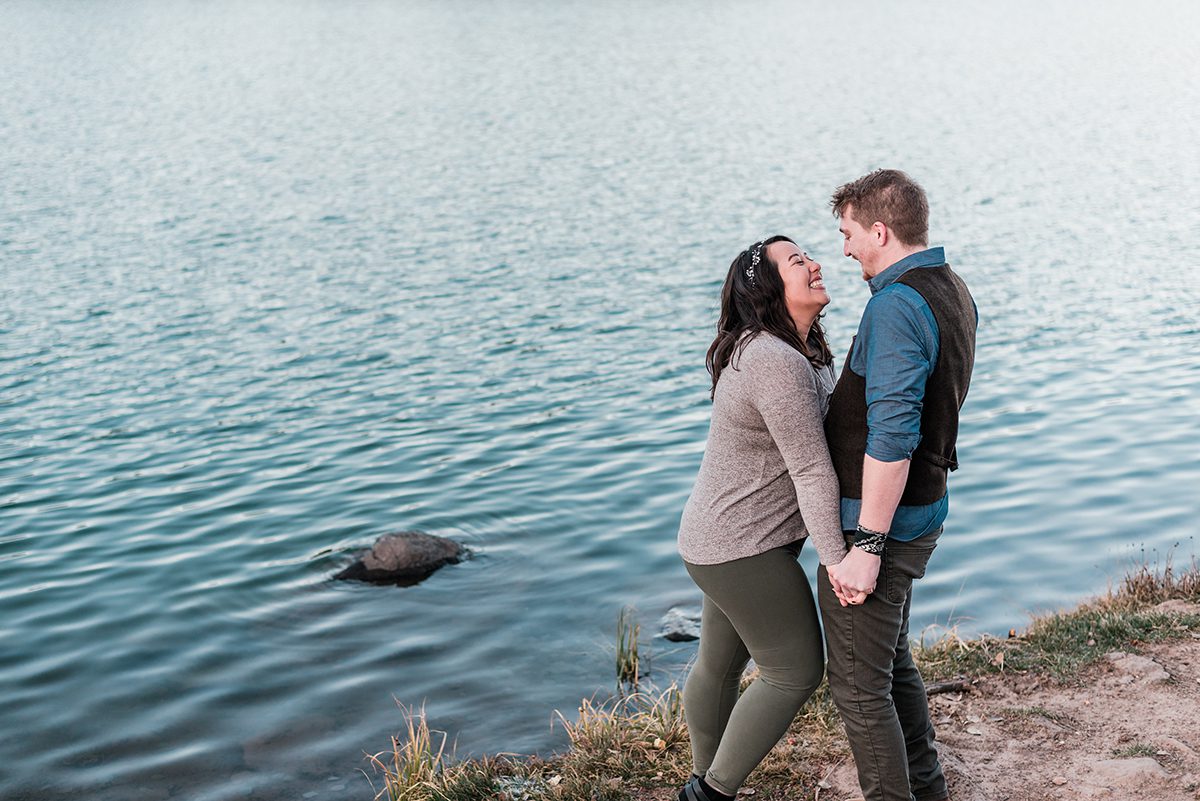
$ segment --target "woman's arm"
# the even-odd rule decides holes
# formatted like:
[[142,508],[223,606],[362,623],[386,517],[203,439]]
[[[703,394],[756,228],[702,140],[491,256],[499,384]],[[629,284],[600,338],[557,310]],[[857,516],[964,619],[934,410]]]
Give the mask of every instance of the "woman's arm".
[[750,363],[743,359],[742,369],[746,370],[751,398],[781,454],[794,485],[800,512],[822,564],[827,566],[839,563],[847,553],[840,520],[840,491],[826,442],[813,369],[803,357],[762,342]]

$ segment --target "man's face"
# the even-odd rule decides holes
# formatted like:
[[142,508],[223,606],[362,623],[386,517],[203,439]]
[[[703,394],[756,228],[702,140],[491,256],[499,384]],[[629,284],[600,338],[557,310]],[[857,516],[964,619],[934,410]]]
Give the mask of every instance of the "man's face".
[[846,257],[853,258],[860,263],[863,279],[868,280],[878,272],[878,241],[871,229],[865,228],[852,218],[853,209],[848,205],[839,217],[839,228],[844,238],[843,252]]

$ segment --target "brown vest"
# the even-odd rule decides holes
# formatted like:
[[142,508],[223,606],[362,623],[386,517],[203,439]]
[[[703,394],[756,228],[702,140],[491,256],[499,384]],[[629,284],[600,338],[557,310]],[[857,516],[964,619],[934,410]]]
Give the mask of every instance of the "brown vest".
[[[947,472],[958,468],[956,442],[960,409],[967,394],[973,367],[977,318],[972,298],[963,280],[946,265],[908,270],[897,280],[915,289],[930,306],[938,326],[939,344],[937,363],[927,381],[921,415],[921,442],[913,454],[907,482],[900,505],[925,505],[940,500],[946,492]],[[867,440],[866,379],[851,371],[849,353],[831,399],[825,423],[826,434],[842,498],[862,498],[862,470]]]

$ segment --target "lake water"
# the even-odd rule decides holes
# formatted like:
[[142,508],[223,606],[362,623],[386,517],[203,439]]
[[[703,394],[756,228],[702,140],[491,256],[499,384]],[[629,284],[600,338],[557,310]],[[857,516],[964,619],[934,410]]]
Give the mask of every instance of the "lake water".
[[[901,166],[923,182],[932,201],[932,238],[971,285],[981,311],[977,370],[964,416],[948,528],[916,600],[915,623],[997,633],[1106,589],[1134,561],[1193,557],[1200,482],[1200,92],[1190,31],[1200,30],[1200,6],[1190,2],[932,3],[538,2],[4,2],[0,13],[0,798],[369,799],[363,752],[381,750],[403,723],[395,701],[418,706],[467,753],[551,751],[565,742],[551,715],[612,686],[613,627],[622,605],[637,606],[658,684],[677,674],[695,647],[650,639],[664,611],[699,600],[674,551],[675,528],[701,458],[709,411],[704,363],[723,273],[738,250],[768,233],[788,232],[822,263],[834,301],[825,320],[839,364],[868,293],[827,212],[832,188],[878,166]],[[353,550],[400,528],[460,538],[477,555],[409,589],[330,583]]]

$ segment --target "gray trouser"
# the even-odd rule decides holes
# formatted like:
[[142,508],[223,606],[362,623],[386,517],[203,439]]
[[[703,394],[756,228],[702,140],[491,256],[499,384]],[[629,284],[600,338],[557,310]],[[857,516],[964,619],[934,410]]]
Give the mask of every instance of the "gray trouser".
[[[734,795],[745,779],[786,732],[799,709],[816,689],[824,674],[822,640],[813,597],[802,567],[795,561],[801,543],[718,565],[684,565],[704,594],[699,652],[684,688],[684,707],[692,744],[693,770],[721,792]],[[739,678],[751,656],[759,669],[758,676],[739,698]]]
[[887,541],[875,590],[862,605],[842,607],[834,594],[824,567],[818,568],[818,595],[828,647],[828,671],[831,693],[841,715],[858,770],[860,784],[866,801],[927,801],[946,798],[947,788],[934,744],[935,734],[930,718],[924,684],[912,658],[908,635],[913,580],[921,578],[940,533],[941,529],[910,542]]

